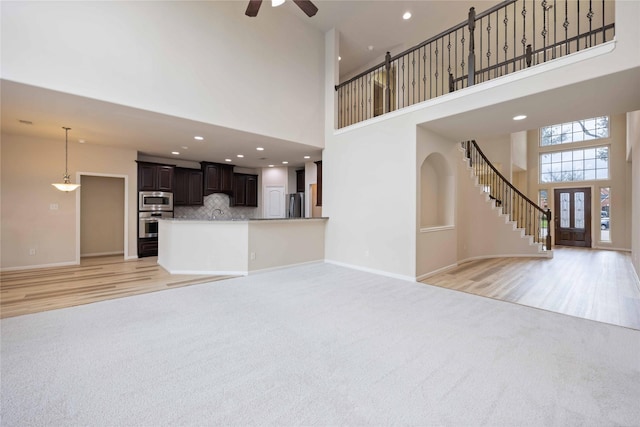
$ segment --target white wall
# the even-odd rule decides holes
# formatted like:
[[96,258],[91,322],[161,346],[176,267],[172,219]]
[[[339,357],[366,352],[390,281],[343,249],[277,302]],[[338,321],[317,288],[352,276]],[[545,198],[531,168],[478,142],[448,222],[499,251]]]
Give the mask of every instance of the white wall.
[[[432,272],[454,265],[458,259],[458,222],[456,218],[455,207],[453,212],[447,212],[446,219],[441,222],[440,227],[422,228],[421,215],[417,215],[418,222],[416,226],[417,239],[416,248],[416,269],[415,276],[420,277]],[[444,192],[438,200],[426,201],[419,197],[421,208],[429,208],[428,203],[446,203],[451,200],[451,206],[456,206],[458,192],[456,188],[457,169],[461,162],[461,153],[456,149],[460,146],[456,142],[436,134],[421,127],[417,127],[416,163],[418,170],[427,158],[434,153],[439,153],[438,159],[447,163],[440,168],[442,176],[438,176],[438,183],[443,187]],[[421,174],[417,174],[417,185],[419,194],[422,186],[428,184],[421,182]]]
[[358,129],[338,132],[328,140],[323,155],[323,215],[330,218],[327,227],[326,259],[330,261],[406,278],[415,278],[416,172],[416,127],[405,120],[397,119],[375,123]]
[[324,143],[323,121],[324,37],[322,33],[281,8],[262,7],[258,18],[245,17],[246,1],[20,2],[1,2],[1,74],[4,79],[217,125],[322,147]]
[[[329,115],[325,121],[327,136],[323,159],[323,215],[330,217],[327,229],[327,260],[402,277],[416,277],[416,222],[417,214],[415,130],[418,125],[430,131],[430,123],[445,117],[453,117],[464,121],[464,113],[479,111],[488,106],[518,100],[526,102],[528,96],[568,86],[639,66],[640,31],[637,22],[640,11],[640,4],[636,2],[616,2],[616,32],[619,37],[612,51],[580,52],[571,56],[498,79],[336,131],[331,132],[335,117]],[[494,233],[476,235],[472,245],[472,235],[460,229],[458,223],[458,259],[508,253],[505,249],[511,246],[510,237],[504,239],[503,246]],[[335,53],[337,37],[333,34],[326,34],[327,86],[332,87],[337,81],[334,68],[330,68],[329,60]],[[327,98],[325,111],[335,112],[335,93]],[[553,111],[552,105],[539,106],[538,112],[548,114]],[[506,166],[511,167],[510,153],[506,158]],[[496,135],[504,134],[503,130],[496,129]],[[469,139],[477,137],[471,132]],[[510,143],[508,136],[504,142]],[[458,205],[458,210],[466,208]]]
[[631,223],[631,239],[632,261],[637,275],[640,276],[640,180],[640,110],[627,114],[627,145],[632,163],[632,176],[631,180],[633,187],[631,204],[633,213]]
[[[2,251],[1,269],[72,264],[76,262],[76,227],[79,219],[76,215],[76,206],[81,188],[70,194],[56,190],[50,183],[60,182],[64,171],[64,140],[47,140],[2,134],[2,166],[1,171],[2,193],[1,221]],[[133,257],[137,255],[137,168],[135,151],[95,145],[69,142],[69,168],[73,183],[77,181],[77,171],[89,174],[114,174],[127,177],[128,256]],[[36,249],[35,255],[30,255],[30,249]],[[58,207],[54,210],[50,209],[52,204]]]

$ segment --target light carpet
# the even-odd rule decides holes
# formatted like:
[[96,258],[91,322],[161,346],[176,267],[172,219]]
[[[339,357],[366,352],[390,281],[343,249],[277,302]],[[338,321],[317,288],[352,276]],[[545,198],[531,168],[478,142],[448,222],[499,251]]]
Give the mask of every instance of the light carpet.
[[640,424],[640,332],[417,283],[412,283],[322,263],[57,310],[1,320],[1,425],[10,426],[298,425],[593,426]]

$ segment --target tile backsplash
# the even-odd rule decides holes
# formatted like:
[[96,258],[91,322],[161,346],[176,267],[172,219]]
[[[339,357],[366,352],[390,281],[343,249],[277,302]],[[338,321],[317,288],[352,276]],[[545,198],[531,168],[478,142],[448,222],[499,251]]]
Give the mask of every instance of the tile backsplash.
[[[208,220],[212,219],[212,215],[215,215],[216,219],[240,219],[257,218],[259,214],[259,209],[250,207],[229,207],[229,196],[225,194],[217,193],[204,197],[204,206],[178,206],[174,207],[174,218],[184,218],[202,220]],[[218,208],[222,213],[215,211]]]

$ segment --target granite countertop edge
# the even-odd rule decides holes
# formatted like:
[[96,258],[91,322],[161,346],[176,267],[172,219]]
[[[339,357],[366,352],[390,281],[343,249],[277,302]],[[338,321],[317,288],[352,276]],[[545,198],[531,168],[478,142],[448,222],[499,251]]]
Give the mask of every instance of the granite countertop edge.
[[318,220],[328,220],[330,217],[306,217],[302,218],[255,218],[233,219],[225,219],[225,218],[206,220],[201,219],[185,218],[159,218],[163,221],[176,222],[189,222],[210,223],[214,222],[218,223],[225,222],[233,223],[244,222],[275,221],[295,221]]

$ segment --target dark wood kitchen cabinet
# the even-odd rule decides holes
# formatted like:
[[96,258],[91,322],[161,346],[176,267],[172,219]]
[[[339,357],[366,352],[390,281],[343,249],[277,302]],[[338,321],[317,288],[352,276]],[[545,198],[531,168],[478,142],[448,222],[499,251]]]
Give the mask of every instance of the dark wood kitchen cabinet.
[[301,170],[296,170],[296,191],[299,192],[305,192],[305,170],[303,169]]
[[203,174],[202,170],[176,167],[174,171],[175,180],[174,189],[174,206],[186,206],[203,205],[204,203],[203,188]]
[[230,200],[230,206],[258,207],[258,176],[249,174],[234,174],[234,181],[233,194]]
[[171,192],[173,191],[174,171],[174,166],[145,162],[138,162],[138,191],[160,191]]
[[322,205],[322,161],[316,161],[317,169],[317,199],[316,206],[321,207]]
[[141,258],[141,257],[156,256],[158,255],[158,240],[156,236],[152,238],[138,238],[138,257]]
[[211,162],[201,162],[201,168],[202,166],[204,188],[203,192],[205,196],[215,193],[222,193],[231,194],[233,191],[234,180],[233,165],[213,163]]

